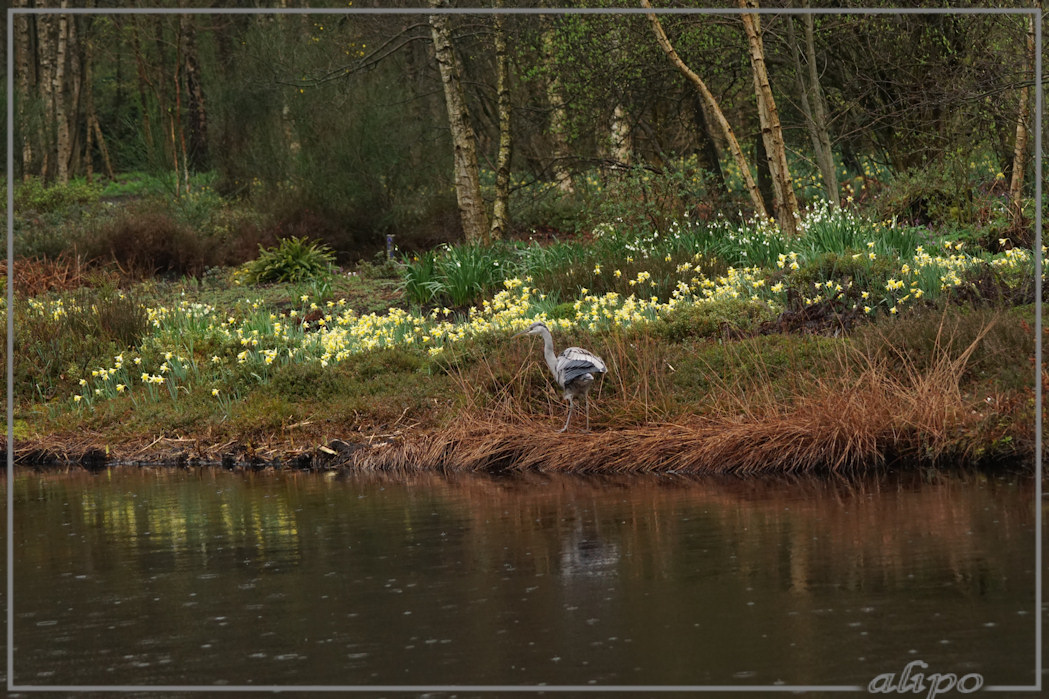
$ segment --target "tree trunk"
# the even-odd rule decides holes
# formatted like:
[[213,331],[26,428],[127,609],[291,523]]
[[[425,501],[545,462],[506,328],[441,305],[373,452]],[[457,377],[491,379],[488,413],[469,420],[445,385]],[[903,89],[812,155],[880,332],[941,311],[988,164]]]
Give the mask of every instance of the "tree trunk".
[[[291,112],[287,91],[282,89],[281,94],[280,124],[289,157],[289,163],[295,163],[301,150],[301,142],[298,136],[299,130],[295,118]],[[283,36],[288,30],[285,16],[278,14],[274,18]],[[280,0],[280,7],[285,9],[289,6],[287,0]],[[303,14],[303,20],[308,19]]]
[[111,180],[115,178],[115,174],[106,144],[97,116],[92,111],[89,127],[94,129],[95,137],[99,147],[108,176]]
[[[58,17],[58,26],[57,49],[53,82],[53,97],[55,108],[54,112],[56,132],[56,161],[58,183],[65,184],[69,182],[69,166],[72,154],[71,149],[70,128],[67,99],[68,87],[66,76],[69,58],[68,47],[70,16],[61,13]],[[61,0],[60,7],[64,9],[68,8],[68,0]]]
[[140,36],[140,20],[133,15],[130,22],[131,34],[131,41],[136,63],[137,87],[141,113],[143,132],[143,138],[148,153],[152,156],[155,146],[155,139],[153,134],[149,103],[147,95],[147,87],[152,87],[146,68],[146,61],[143,54]]
[[38,130],[38,140],[41,156],[39,171],[41,179],[46,180],[50,174],[50,155],[53,141],[50,137],[51,129],[55,122],[54,69],[55,65],[53,32],[54,20],[53,15],[40,15],[36,19],[39,66],[37,85],[40,93],[42,113]]
[[550,120],[549,131],[553,144],[553,154],[552,169],[555,181],[562,192],[570,194],[574,191],[571,179],[571,174],[567,166],[568,158],[568,148],[566,135],[567,121],[558,68],[555,63],[554,52],[554,29],[548,28],[543,34],[542,38],[544,59],[550,69],[546,85],[546,94],[550,109]]
[[84,77],[84,58],[81,46],[81,36],[89,36],[84,27],[85,23],[90,22],[90,17],[71,16],[69,22],[68,52],[69,58],[69,83],[71,91],[69,104],[70,144],[71,159],[70,164],[71,174],[77,174],[83,171],[84,159],[83,128],[82,130],[84,112],[83,99],[85,92],[91,90]]
[[[505,24],[505,15],[497,14],[495,18],[495,47],[497,70],[497,101],[499,132],[499,139],[492,223],[490,232],[492,240],[504,238],[508,225],[509,215],[508,209],[512,146],[511,131],[511,98],[509,82],[510,71]],[[503,7],[503,0],[497,0],[495,7]]]
[[196,21],[194,16],[180,15],[181,31],[184,79],[187,97],[187,110],[190,124],[188,161],[197,170],[205,168],[207,161],[207,112],[201,79],[196,38]]
[[[1016,130],[1011,177],[1009,192],[1009,204],[1013,228],[1018,228],[1023,225],[1023,184],[1026,166],[1027,148],[1029,136],[1028,124],[1030,113],[1030,90],[1026,86],[1021,88]],[[1034,43],[1035,39],[1033,19],[1028,15],[1027,44],[1027,53],[1029,64],[1033,66],[1035,48]],[[1041,8],[1042,3],[1038,1],[1038,7]]]
[[[623,102],[617,98],[609,120],[609,136],[607,142],[607,150],[609,159],[620,166],[629,165],[632,159],[632,154],[634,149],[629,115]],[[621,25],[615,25],[612,29],[608,39],[608,48],[609,60],[616,65],[624,62],[624,45],[625,41]]]
[[[777,110],[766,70],[759,15],[744,12],[741,16],[747,37],[759,115],[774,190],[776,217],[781,229],[786,236],[794,236],[797,232],[797,203],[794,193],[786,156],[786,150]],[[757,0],[738,0],[742,9],[757,8]]]
[[[33,19],[31,15],[18,15],[14,17],[15,23],[15,58],[17,74],[16,86],[17,94],[18,131],[22,139],[22,177],[27,178],[32,174],[34,157],[33,140],[27,118],[27,105],[33,88],[36,84],[36,70],[35,56],[32,49],[31,38],[33,30],[31,23]],[[20,8],[28,7],[28,0],[18,0],[16,6]]]
[[95,108],[93,91],[94,55],[94,43],[89,33],[84,43],[83,67],[84,89],[85,159],[85,168],[89,181],[94,171],[94,148],[97,148],[102,157],[106,173],[110,179],[115,178],[105,139],[102,133]]
[[[658,43],[671,61],[699,91],[722,132],[734,160],[739,168],[756,214],[763,218],[767,218],[768,214],[741,148],[730,125],[715,98],[701,78],[684,63],[677,53],[663,29],[658,17],[653,13],[647,14]],[[641,5],[652,10],[649,0],[641,0]]]
[[[805,24],[806,57],[808,62],[809,86],[812,96],[816,129],[821,146],[817,156],[825,187],[832,206],[836,208],[840,205],[840,193],[829,129],[826,101],[819,79],[819,73],[816,62],[814,32],[814,22],[812,14],[807,14],[802,17]],[[808,0],[805,0],[805,7],[809,6]]]
[[[434,45],[435,55],[443,85],[454,151],[454,179],[458,205],[466,239],[471,242],[487,242],[489,238],[488,218],[481,192],[476,146],[476,138],[470,122],[459,66],[451,41],[451,34],[446,14],[433,14],[429,19]],[[432,8],[446,7],[446,0],[429,0]]]
[[618,163],[627,165],[631,162],[632,144],[630,125],[625,109],[621,104],[616,104],[612,114],[610,131],[611,151],[612,158]]
[[[189,167],[186,155],[186,145],[185,134],[182,122],[182,92],[181,69],[183,64],[182,59],[182,49],[184,45],[182,38],[183,22],[185,15],[181,15],[177,27],[174,67],[172,78],[175,101],[174,109],[171,116],[172,150],[175,169],[176,197],[180,191],[189,194]],[[181,183],[180,180],[180,162],[181,164]]]
[[795,83],[800,100],[800,104],[812,145],[817,165],[822,176],[827,198],[833,208],[838,208],[840,204],[835,164],[827,124],[826,111],[819,82],[815,59],[813,21],[811,15],[804,15],[806,59],[808,66],[808,85],[802,65],[792,17],[787,17],[788,40],[795,72]]
[[714,180],[714,190],[720,195],[725,195],[728,191],[721,166],[720,155],[717,143],[710,125],[705,104],[701,96],[694,92],[693,105],[694,116],[700,139],[699,157],[702,168],[713,174]]
[[767,209],[775,211],[776,202],[772,173],[770,167],[770,162],[763,134],[758,133],[755,139],[755,151],[757,183],[758,188]]

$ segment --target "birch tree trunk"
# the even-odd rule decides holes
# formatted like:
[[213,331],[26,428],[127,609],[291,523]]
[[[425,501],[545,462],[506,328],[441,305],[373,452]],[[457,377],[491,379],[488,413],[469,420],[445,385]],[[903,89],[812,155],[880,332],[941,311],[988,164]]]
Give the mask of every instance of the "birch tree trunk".
[[[451,41],[451,34],[446,15],[434,14],[429,17],[436,59],[442,80],[454,151],[454,177],[458,206],[466,239],[471,242],[487,242],[489,238],[488,217],[480,190],[479,171],[476,148],[476,138],[470,122],[459,66]],[[430,0],[430,4],[434,9],[445,7],[447,0]]]
[[189,185],[189,168],[186,155],[186,145],[184,129],[182,123],[182,83],[181,78],[183,41],[182,36],[184,15],[182,15],[177,26],[174,67],[172,78],[175,104],[170,119],[170,127],[172,146],[172,150],[177,197],[180,191],[188,194],[190,190]]
[[[1009,203],[1012,226],[1017,228],[1023,225],[1023,185],[1025,173],[1027,156],[1027,147],[1029,138],[1030,100],[1030,90],[1026,86],[1021,88],[1017,120],[1012,169],[1009,191]],[[1028,15],[1027,44],[1028,64],[1033,67],[1035,48],[1034,43],[1035,39],[1033,19]],[[1038,2],[1038,7],[1041,8],[1043,2]]]
[[[26,108],[32,90],[36,85],[36,64],[31,42],[31,15],[18,15],[13,17],[15,22],[15,43],[17,79],[16,85],[18,99],[17,108],[19,132],[22,139],[22,150],[21,157],[23,178],[28,178],[32,172],[34,155],[33,144],[33,137],[30,131]],[[28,7],[28,0],[18,0],[16,6],[20,8]]]
[[[768,213],[741,148],[732,128],[713,95],[700,77],[686,65],[677,53],[666,34],[657,16],[651,12],[647,14],[658,43],[671,61],[700,92],[711,114],[717,123],[727,143],[729,150],[741,173],[747,191],[757,215],[764,218],[768,218]],[[652,10],[649,0],[641,0],[641,5]]]
[[[773,182],[776,216],[781,229],[786,236],[795,236],[797,232],[797,203],[794,193],[786,156],[786,150],[777,110],[766,70],[759,16],[751,13],[742,13],[742,18],[747,39],[762,132]],[[738,0],[742,9],[758,8],[757,0]]]
[[[70,129],[67,100],[68,87],[66,77],[68,60],[67,56],[70,18],[68,14],[59,14],[58,22],[57,48],[52,90],[56,131],[56,152],[57,179],[59,183],[66,184],[69,180],[69,165],[71,157]],[[68,8],[68,0],[62,0],[59,6],[63,9]]]
[[630,164],[633,148],[629,121],[625,110],[621,104],[617,104],[614,109],[611,120],[611,153],[614,160],[622,164]]
[[39,67],[37,84],[39,91],[43,114],[38,127],[38,140],[41,156],[39,171],[40,178],[46,180],[50,174],[50,157],[53,141],[50,137],[49,126],[54,123],[55,115],[54,82],[54,68],[55,64],[53,32],[54,18],[50,15],[41,15],[36,17],[37,39],[37,54],[39,58]]
[[[609,138],[608,143],[610,156],[612,160],[621,165],[629,165],[632,159],[633,145],[629,115],[623,104],[618,100],[612,111],[609,126]],[[612,61],[617,64],[623,61],[623,52],[624,39],[620,26],[615,26],[611,35],[609,52]]]
[[[495,17],[495,47],[497,70],[497,102],[499,129],[499,141],[492,222],[490,234],[492,239],[500,239],[504,237],[508,225],[509,215],[508,208],[512,146],[511,127],[511,98],[509,82],[509,60],[505,24],[505,15],[498,13]],[[501,8],[504,3],[500,0],[494,5]]]
[[85,35],[83,24],[90,21],[90,17],[69,16],[67,53],[69,60],[67,85],[69,85],[68,120],[70,132],[69,148],[70,154],[69,167],[72,175],[82,172],[84,156],[84,145],[82,141],[82,130],[80,126],[83,122],[84,111],[82,102],[85,92],[91,89],[84,79],[84,63],[80,44],[82,35]]

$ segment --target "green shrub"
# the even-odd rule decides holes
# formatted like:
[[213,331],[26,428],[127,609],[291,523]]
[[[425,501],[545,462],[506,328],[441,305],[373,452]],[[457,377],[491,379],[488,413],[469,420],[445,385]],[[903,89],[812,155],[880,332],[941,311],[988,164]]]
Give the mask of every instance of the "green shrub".
[[73,180],[66,184],[47,184],[34,176],[23,181],[16,187],[14,200],[15,210],[20,214],[31,212],[39,214],[55,212],[74,206],[85,206],[97,203],[102,191],[101,185],[94,183],[88,183],[84,180]]
[[548,315],[552,319],[574,319],[577,315],[577,311],[573,303],[560,303],[554,307]]
[[506,258],[498,254],[498,250],[482,245],[471,244],[451,247],[438,259],[438,268],[435,281],[431,283],[437,291],[436,295],[448,298],[454,306],[462,306],[479,301],[482,296],[495,290],[508,275]]
[[281,366],[274,371],[266,389],[273,394],[293,398],[305,398],[326,399],[338,394],[347,382],[337,369],[329,367],[322,367],[319,362],[291,363]]
[[352,372],[357,378],[366,379],[398,373],[413,373],[419,370],[425,363],[424,359],[416,352],[399,348],[385,348],[363,353],[358,356],[352,366]]
[[560,232],[573,232],[579,227],[586,208],[581,195],[563,192],[552,182],[535,182],[527,185],[512,188],[510,196],[510,209],[513,213],[512,225],[519,230],[534,230],[538,228]]
[[818,255],[788,275],[788,286],[798,289],[808,288],[816,283],[837,282],[846,287],[851,280],[854,288],[869,289],[875,286],[882,288],[888,278],[900,270],[897,262],[887,257],[878,257],[871,261],[865,252],[847,252],[841,253],[829,252]]
[[680,342],[688,338],[698,338],[718,336],[726,332],[746,332],[761,323],[774,317],[774,310],[764,302],[742,299],[719,299],[714,301],[679,305],[662,317],[656,324],[656,331],[671,342]]
[[[616,227],[628,235],[667,230],[674,221],[680,220],[695,202],[709,201],[711,197],[709,182],[710,174],[699,166],[695,156],[681,160],[667,162],[661,170],[638,166],[625,170],[613,170],[597,175],[605,181],[590,193],[589,214],[585,222],[589,229],[604,223],[615,222]],[[587,177],[584,181],[588,182],[593,178]]]
[[996,197],[980,185],[984,183],[977,169],[971,166],[974,155],[967,149],[945,156],[932,163],[900,173],[874,200],[873,208],[882,220],[895,218],[909,223],[940,229],[962,228],[972,230],[990,223]]
[[334,253],[325,245],[299,237],[293,236],[281,240],[278,245],[268,248],[259,247],[259,257],[247,265],[246,279],[251,283],[286,282],[301,282],[329,275],[333,272]]

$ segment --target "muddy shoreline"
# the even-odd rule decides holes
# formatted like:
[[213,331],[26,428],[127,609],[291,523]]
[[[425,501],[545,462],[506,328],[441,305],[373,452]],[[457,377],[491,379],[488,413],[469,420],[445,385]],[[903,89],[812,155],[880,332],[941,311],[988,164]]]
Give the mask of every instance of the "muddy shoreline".
[[308,472],[562,472],[588,474],[660,473],[665,474],[712,474],[742,477],[779,474],[827,476],[871,474],[916,469],[1019,471],[1028,469],[1034,457],[1033,446],[1024,442],[981,448],[961,440],[932,454],[922,433],[843,434],[826,426],[707,421],[684,424],[650,425],[620,429],[560,434],[533,424],[483,424],[441,431],[408,432],[350,441],[334,439],[322,444],[296,445],[280,439],[212,444],[198,438],[179,436],[108,445],[96,439],[15,440],[14,464],[33,468],[80,467],[95,472],[112,466],[167,467],[211,467],[232,470],[288,470]]

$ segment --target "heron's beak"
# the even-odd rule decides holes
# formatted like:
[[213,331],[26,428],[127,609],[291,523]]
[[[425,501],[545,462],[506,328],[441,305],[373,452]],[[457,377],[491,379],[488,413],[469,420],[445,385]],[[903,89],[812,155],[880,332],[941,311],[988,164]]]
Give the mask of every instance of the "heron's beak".
[[528,331],[522,331],[512,336],[511,339],[514,339],[528,334]]

